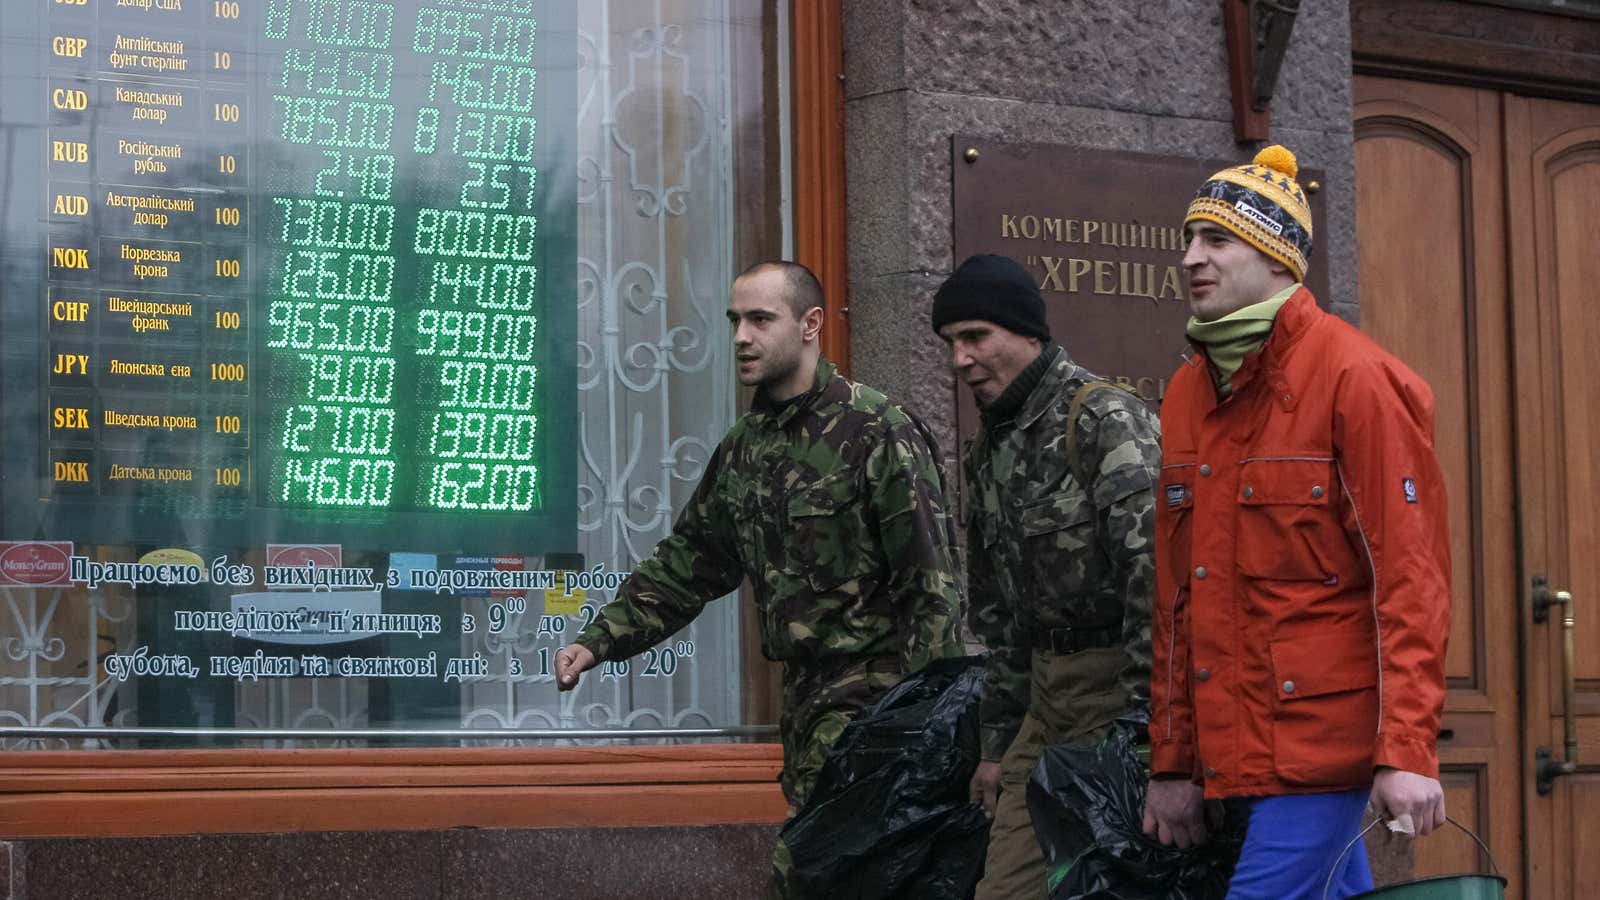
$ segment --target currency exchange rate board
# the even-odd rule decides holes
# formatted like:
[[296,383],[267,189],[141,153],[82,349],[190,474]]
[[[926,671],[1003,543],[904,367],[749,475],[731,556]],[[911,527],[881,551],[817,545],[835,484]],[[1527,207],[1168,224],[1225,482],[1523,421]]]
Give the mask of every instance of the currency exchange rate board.
[[0,407],[3,418],[4,536],[98,543],[332,541],[350,547],[571,548],[575,502],[575,46],[573,0],[6,0],[0,13]]

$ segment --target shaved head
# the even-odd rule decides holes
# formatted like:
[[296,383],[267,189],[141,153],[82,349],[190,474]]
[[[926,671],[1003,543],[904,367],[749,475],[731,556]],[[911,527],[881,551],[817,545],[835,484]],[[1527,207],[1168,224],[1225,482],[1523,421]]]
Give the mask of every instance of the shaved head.
[[760,274],[772,273],[781,277],[782,298],[796,319],[800,318],[811,308],[826,308],[824,293],[819,281],[806,266],[791,261],[780,260],[760,262],[752,265],[739,275],[735,283]]

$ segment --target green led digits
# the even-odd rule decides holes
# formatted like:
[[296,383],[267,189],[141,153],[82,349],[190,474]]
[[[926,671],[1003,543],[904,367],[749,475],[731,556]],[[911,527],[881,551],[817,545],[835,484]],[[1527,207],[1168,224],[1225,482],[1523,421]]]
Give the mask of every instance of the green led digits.
[[395,207],[390,203],[395,165],[392,147],[395,106],[389,102],[396,62],[388,50],[395,18],[392,5],[355,0],[272,0],[267,9],[267,38],[311,43],[285,48],[282,75],[273,96],[279,140],[321,148],[323,167],[307,180],[311,196],[272,196],[270,237],[282,247],[282,273],[267,304],[266,348],[277,352],[276,365],[292,373],[295,392],[282,416],[281,456],[274,462],[271,485],[282,502],[294,505],[382,508],[392,504],[397,473],[394,394],[400,364],[394,353]]
[[[282,500],[320,505],[378,507],[390,505],[393,495],[395,462],[392,458],[395,411],[391,408],[375,406],[346,406],[331,402],[314,404],[300,403],[285,411],[282,468]],[[330,401],[344,401],[365,393],[381,393],[385,390],[370,384],[359,387],[349,387],[346,396],[328,395]]]
[[328,506],[366,507],[387,507],[392,499],[395,468],[395,460],[340,456],[308,457],[297,456],[284,458],[283,501]]
[[533,265],[489,264],[450,260],[434,260],[428,270],[430,275],[426,280],[429,303],[436,306],[479,306],[490,309],[530,310],[535,297],[534,290],[537,272]]
[[527,184],[525,198],[521,201],[528,206],[532,206],[537,173],[533,166],[502,164],[489,165],[481,162],[470,161],[466,164],[476,173],[477,177],[464,183],[461,191],[460,202],[463,207],[504,209],[520,196],[520,183],[525,177]]
[[371,154],[324,150],[323,156],[327,166],[317,172],[313,184],[315,194],[319,197],[383,200],[391,199],[394,165],[394,156],[386,154]]
[[532,415],[474,412],[450,412],[439,415],[438,427],[431,437],[430,452],[441,458],[475,457],[496,460],[527,458],[534,450],[535,419]]
[[394,257],[362,253],[310,250],[296,250],[286,255],[284,274],[279,287],[283,293],[292,297],[368,301],[388,301],[392,296],[395,262]]
[[433,63],[432,82],[428,94],[429,102],[447,98],[462,107],[528,113],[532,111],[536,72],[530,67],[468,63],[454,64],[441,61]]
[[474,509],[504,511],[524,511],[538,507],[539,500],[537,467],[531,464],[495,464],[446,462],[437,466],[428,496],[428,505],[443,509]]
[[319,48],[290,48],[284,55],[284,73],[278,86],[298,94],[337,95],[381,101],[389,99],[394,67],[392,56],[365,51],[323,47]]
[[385,2],[369,2],[365,0],[268,0],[266,16],[266,37],[273,39],[304,39],[320,45],[385,49],[389,47],[394,15],[393,7]]
[[416,4],[361,0],[267,0],[265,37],[282,43],[282,71],[265,89],[274,119],[270,137],[285,148],[279,184],[295,185],[264,205],[265,238],[271,248],[263,345],[279,375],[271,414],[276,457],[268,485],[277,500],[289,505],[520,512],[540,509],[541,344],[538,266],[541,262],[533,154],[537,125],[534,0],[433,0]]
[[463,112],[457,115],[452,152],[458,156],[531,162],[536,124],[535,117],[497,113]]
[[347,407],[328,404],[300,404],[287,409],[285,419],[285,447],[302,453],[323,454],[331,452],[341,454],[388,454],[392,452],[392,439],[395,413],[392,409],[357,406]]
[[419,154],[431,154],[435,152],[437,145],[439,111],[433,108],[423,107],[418,110],[415,128],[414,151]]
[[469,359],[528,359],[533,354],[537,318],[531,315],[424,309],[419,311],[417,320],[418,354],[429,356],[454,356]]
[[539,415],[537,284],[537,217],[533,215],[536,172],[531,164],[537,123],[533,115],[537,75],[531,64],[536,22],[519,14],[531,12],[531,0],[441,0],[444,7],[419,10],[412,48],[433,57],[425,101],[417,116],[413,145],[418,154],[448,154],[461,172],[458,209],[420,208],[412,247],[422,265],[425,303],[414,319],[418,358],[434,361],[423,369],[433,390],[427,424],[429,460],[418,478],[418,503],[440,509],[521,511],[539,508],[537,424]]
[[283,224],[280,238],[286,245],[297,246],[313,244],[324,248],[387,251],[392,245],[395,211],[393,206],[367,203],[344,203],[302,198],[274,197],[273,202],[283,214]]
[[450,360],[441,366],[440,381],[442,386],[441,405],[482,409],[532,410],[534,406],[534,384],[538,372],[533,364],[511,365],[502,364],[491,367],[488,363]]
[[268,306],[268,347],[274,349],[310,350],[319,349],[356,353],[389,353],[393,347],[395,312],[392,306],[281,300],[272,300]]
[[346,355],[335,353],[298,353],[298,357],[309,373],[306,383],[310,397],[342,402],[387,404],[392,401],[396,363],[393,357],[370,355]]
[[478,59],[526,64],[531,62],[536,26],[534,19],[453,10],[427,8],[418,11],[413,50],[455,59]]
[[273,99],[279,106],[283,119],[282,138],[292,143],[342,148],[384,150],[389,148],[394,118],[394,105],[329,97],[310,97],[276,94]]
[[532,258],[537,219],[530,215],[493,214],[475,210],[424,209],[419,211],[414,248],[417,253],[458,257],[504,259],[527,261]]
[[435,0],[434,5],[467,9],[495,13],[510,13],[520,15],[532,15],[535,0]]

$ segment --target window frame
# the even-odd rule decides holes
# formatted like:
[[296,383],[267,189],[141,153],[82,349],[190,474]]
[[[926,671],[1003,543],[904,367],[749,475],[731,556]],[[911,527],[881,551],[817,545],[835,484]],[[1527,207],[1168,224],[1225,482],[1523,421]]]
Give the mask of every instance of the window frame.
[[[0,756],[0,815],[8,838],[357,830],[417,830],[467,826],[503,828],[759,824],[782,822],[786,806],[776,782],[782,751],[777,743],[700,743],[663,746],[476,748],[246,749],[15,751]],[[846,263],[842,0],[789,3],[793,159],[794,233],[795,258],[815,271],[829,296],[822,351],[847,373],[850,362]],[[766,697],[748,708],[776,710],[777,680],[765,669],[751,677],[752,689]]]

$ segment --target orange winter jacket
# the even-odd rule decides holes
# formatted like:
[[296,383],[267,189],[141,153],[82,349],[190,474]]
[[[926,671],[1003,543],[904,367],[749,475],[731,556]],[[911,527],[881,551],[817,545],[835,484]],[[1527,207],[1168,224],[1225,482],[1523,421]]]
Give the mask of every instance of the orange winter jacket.
[[1433,450],[1433,394],[1421,378],[1347,323],[1318,309],[1310,292],[1301,287],[1281,309],[1267,342],[1234,374],[1231,395],[1220,403],[1202,351],[1190,355],[1171,381],[1162,408],[1163,466],[1157,516],[1157,607],[1153,625],[1152,772],[1190,774],[1212,798],[1349,790],[1369,786],[1377,765],[1438,777],[1436,742],[1445,691],[1443,665],[1450,613],[1448,536],[1443,478]]

